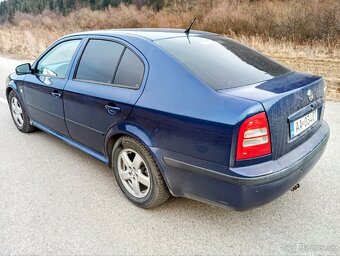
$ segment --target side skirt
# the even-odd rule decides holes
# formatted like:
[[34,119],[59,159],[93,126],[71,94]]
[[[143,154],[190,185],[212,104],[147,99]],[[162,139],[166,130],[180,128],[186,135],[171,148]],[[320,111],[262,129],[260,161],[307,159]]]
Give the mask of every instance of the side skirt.
[[75,141],[70,138],[66,137],[65,136],[58,133],[35,121],[31,121],[32,125],[47,133],[52,135],[60,139],[66,143],[80,150],[97,159],[106,164],[109,164],[109,159],[105,156],[81,144]]

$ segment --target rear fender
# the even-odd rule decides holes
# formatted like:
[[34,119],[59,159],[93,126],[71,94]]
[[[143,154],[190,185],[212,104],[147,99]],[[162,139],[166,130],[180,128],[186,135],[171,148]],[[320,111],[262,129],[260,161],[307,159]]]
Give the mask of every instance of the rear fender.
[[114,126],[107,132],[105,140],[105,151],[108,156],[109,156],[110,151],[109,153],[107,146],[110,139],[115,136],[119,134],[122,135],[127,135],[132,137],[136,139],[142,143],[147,147],[149,147],[153,144],[151,144],[151,139],[144,130],[137,126],[132,124],[126,123],[121,123]]
[[117,139],[122,136],[126,135],[131,137],[135,139],[141,143],[146,147],[153,158],[156,162],[161,172],[163,179],[164,179],[167,186],[169,189],[169,183],[162,167],[163,166],[162,159],[157,157],[156,151],[154,150],[153,149],[152,144],[152,140],[150,136],[146,131],[139,127],[133,124],[129,123],[121,123],[117,125],[116,125],[109,130],[106,135],[105,142],[105,151],[107,156],[110,161],[110,166],[111,164],[111,157],[110,152],[112,148],[109,147],[111,138],[112,138],[116,137]]

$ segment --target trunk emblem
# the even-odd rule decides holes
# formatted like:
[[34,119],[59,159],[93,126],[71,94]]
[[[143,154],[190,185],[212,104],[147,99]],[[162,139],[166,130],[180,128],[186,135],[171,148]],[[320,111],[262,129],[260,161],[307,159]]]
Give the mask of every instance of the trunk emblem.
[[307,92],[307,96],[310,102],[311,101],[315,98],[314,97],[313,93],[311,89],[310,88]]

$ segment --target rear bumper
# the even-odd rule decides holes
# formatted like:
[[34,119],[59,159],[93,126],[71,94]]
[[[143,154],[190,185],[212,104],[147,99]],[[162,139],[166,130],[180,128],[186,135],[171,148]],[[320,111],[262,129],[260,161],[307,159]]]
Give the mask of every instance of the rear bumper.
[[[317,132],[308,140],[287,154],[276,160],[246,167],[230,168],[230,171],[236,175],[226,174],[213,169],[200,167],[196,165],[191,164],[187,161],[180,161],[172,157],[163,157],[164,162],[162,164],[163,173],[171,191],[176,196],[181,196],[206,202],[230,207],[239,210],[245,210],[260,206],[277,198],[286,192],[307,174],[319,160],[326,147],[329,136],[329,127],[324,120]],[[249,176],[250,173],[267,173],[267,174],[253,177]]]

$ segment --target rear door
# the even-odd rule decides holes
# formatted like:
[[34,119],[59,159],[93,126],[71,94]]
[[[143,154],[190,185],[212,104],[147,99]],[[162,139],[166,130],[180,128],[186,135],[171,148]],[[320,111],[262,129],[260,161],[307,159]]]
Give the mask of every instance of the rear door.
[[142,92],[143,85],[145,82],[146,62],[135,48],[125,45],[121,41],[108,38],[89,38],[83,51],[79,58],[78,65],[74,68],[73,77],[66,85],[64,93],[64,100],[65,118],[68,130],[72,139],[100,153],[104,154],[104,148],[105,135],[111,127],[125,120],[128,116],[137,100]]
[[68,136],[64,118],[63,105],[63,89],[67,81],[67,74],[74,55],[82,39],[75,39],[61,42],[52,47],[34,66],[34,73],[26,76],[25,81],[25,99],[28,110],[33,120],[61,134]]

